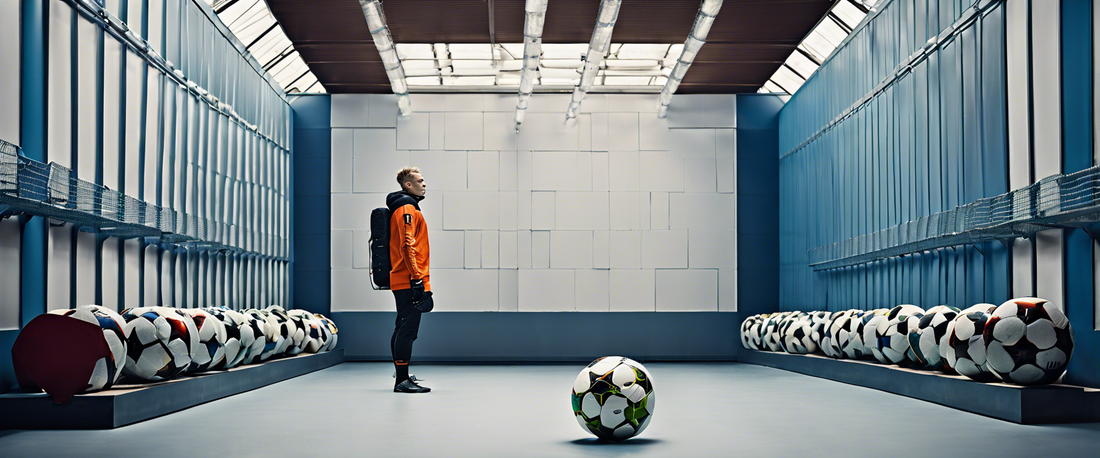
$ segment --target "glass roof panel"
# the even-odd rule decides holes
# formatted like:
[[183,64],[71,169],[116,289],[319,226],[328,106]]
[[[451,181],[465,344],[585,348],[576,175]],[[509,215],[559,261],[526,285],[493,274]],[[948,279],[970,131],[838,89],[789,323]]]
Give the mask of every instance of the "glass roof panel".
[[840,2],[833,8],[832,12],[838,17],[850,28],[854,29],[862,20],[866,16],[862,11],[849,1],[845,0]]

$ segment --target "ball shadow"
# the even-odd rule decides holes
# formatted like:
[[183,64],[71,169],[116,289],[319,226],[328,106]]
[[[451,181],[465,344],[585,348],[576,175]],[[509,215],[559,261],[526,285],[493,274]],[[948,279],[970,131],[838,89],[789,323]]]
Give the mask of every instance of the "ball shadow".
[[622,441],[611,441],[598,439],[593,437],[568,441],[568,443],[579,446],[590,447],[642,447],[650,445],[659,444],[664,442],[658,439],[642,438],[634,438]]

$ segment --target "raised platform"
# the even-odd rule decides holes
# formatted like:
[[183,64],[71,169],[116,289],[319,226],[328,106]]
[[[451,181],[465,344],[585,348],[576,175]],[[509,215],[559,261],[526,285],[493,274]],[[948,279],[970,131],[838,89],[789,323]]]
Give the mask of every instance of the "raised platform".
[[915,398],[978,414],[1022,424],[1038,424],[1100,422],[1100,390],[1069,385],[1054,385],[1027,387],[998,383],[979,383],[962,376],[910,369],[867,361],[839,360],[817,355],[796,355],[740,349],[737,357],[742,362],[767,366],[880,390]]
[[111,429],[178,411],[210,401],[251,390],[339,364],[344,361],[343,349],[318,354],[303,354],[235,368],[225,371],[216,371],[162,382],[131,385],[117,385],[110,390],[74,396],[70,403],[56,406],[45,393],[9,393],[0,395],[0,429]]

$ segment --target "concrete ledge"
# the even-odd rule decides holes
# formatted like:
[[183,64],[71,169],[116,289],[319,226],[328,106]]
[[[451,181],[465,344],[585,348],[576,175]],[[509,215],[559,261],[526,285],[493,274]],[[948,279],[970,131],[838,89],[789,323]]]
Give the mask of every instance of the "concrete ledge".
[[767,366],[889,392],[923,400],[974,413],[1022,424],[1039,424],[1093,422],[1100,421],[1100,390],[1069,385],[1055,385],[1024,387],[999,383],[979,383],[962,376],[908,369],[866,361],[839,360],[817,355],[796,355],[741,349],[737,357],[742,362]]
[[0,395],[0,429],[111,429],[178,411],[207,402],[258,388],[338,364],[344,361],[343,350],[339,349],[325,353],[300,355],[272,360],[261,363],[155,383],[130,385],[117,385],[110,390],[74,396],[69,404],[55,405],[46,393],[9,393]]

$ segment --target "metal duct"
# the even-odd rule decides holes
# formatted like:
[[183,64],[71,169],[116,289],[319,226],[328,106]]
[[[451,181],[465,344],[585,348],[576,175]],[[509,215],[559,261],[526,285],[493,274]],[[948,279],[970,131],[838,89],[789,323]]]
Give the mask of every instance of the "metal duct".
[[575,119],[579,111],[582,102],[587,92],[591,89],[594,79],[600,68],[601,62],[607,51],[621,4],[621,0],[602,0],[597,18],[597,22],[591,38],[579,84],[575,87],[566,114],[566,120]]
[[411,106],[404,71],[386,22],[380,0],[359,0],[374,42],[380,55],[393,91],[397,97],[399,110],[402,117],[411,115]]
[[547,5],[547,0],[527,0],[525,5],[524,52],[515,119],[515,129],[518,133],[528,107],[541,54],[542,35]]
[[685,42],[683,51],[672,71],[659,97],[659,105],[658,118],[666,118],[667,110],[672,97],[697,54],[703,45],[715,18],[721,7],[724,0],[703,0],[698,11],[696,19],[688,38]]

